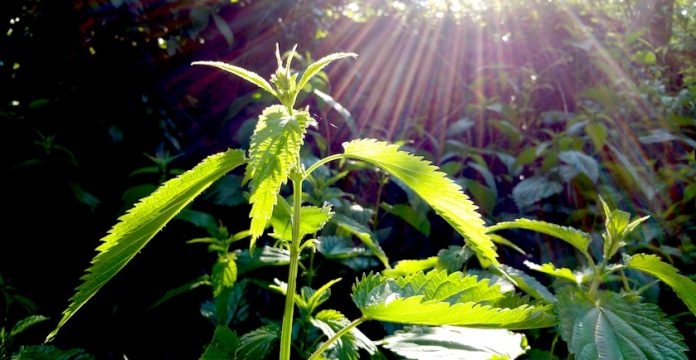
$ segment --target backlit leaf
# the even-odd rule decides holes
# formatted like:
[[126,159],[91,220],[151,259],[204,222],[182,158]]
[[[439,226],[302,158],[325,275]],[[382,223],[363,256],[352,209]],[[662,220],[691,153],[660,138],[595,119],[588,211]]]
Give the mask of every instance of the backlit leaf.
[[102,244],[97,248],[98,252],[86,274],[82,277],[83,283],[77,288],[77,292],[71,299],[71,303],[65,311],[57,327],[47,338],[52,339],[59,329],[105,284],[129,262],[154,236],[161,229],[181,210],[210,185],[225,174],[245,162],[243,151],[237,150],[229,150],[209,157],[195,167],[176,178],[169,180],[151,195],[143,199],[124,215],[120,217],[119,221],[102,240]]
[[656,277],[671,287],[687,306],[692,313],[696,315],[696,283],[690,279],[683,275],[679,274],[676,268],[660,260],[660,258],[654,255],[638,254],[629,257],[625,260],[627,268],[635,269],[647,273]]
[[558,238],[568,243],[584,253],[587,253],[589,244],[592,241],[590,235],[582,231],[570,227],[566,227],[542,221],[526,219],[521,218],[513,221],[505,222],[501,222],[487,228],[488,232],[494,232],[505,229],[522,229],[534,231]]
[[240,67],[222,62],[214,61],[197,61],[192,63],[192,65],[203,65],[210,66],[229,72],[238,76],[256,85],[274,96],[277,96],[276,92],[268,82],[264,78],[257,74],[253,72]]
[[298,82],[297,89],[302,89],[309,81],[313,77],[325,67],[332,62],[343,58],[350,57],[356,58],[358,54],[352,53],[334,53],[324,57],[309,65]]
[[398,150],[398,146],[370,139],[350,141],[344,144],[345,156],[367,162],[386,171],[409,187],[426,202],[464,237],[479,258],[496,266],[500,265],[493,244],[486,232],[483,221],[476,211],[476,207],[462,191],[460,186],[456,184],[429,162],[419,157]]

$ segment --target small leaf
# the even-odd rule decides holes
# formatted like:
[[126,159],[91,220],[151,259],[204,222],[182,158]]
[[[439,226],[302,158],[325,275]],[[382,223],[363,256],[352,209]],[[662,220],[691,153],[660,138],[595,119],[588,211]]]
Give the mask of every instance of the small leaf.
[[425,271],[429,270],[433,268],[437,265],[438,261],[438,257],[433,256],[426,259],[420,260],[402,260],[398,262],[394,268],[390,269],[386,269],[381,272],[385,276],[394,278],[406,275],[420,271]]
[[545,177],[541,176],[533,176],[523,180],[514,187],[512,193],[514,200],[519,209],[523,209],[543,199],[554,195],[560,193],[563,189],[562,185],[557,182],[549,180]]
[[257,329],[245,334],[238,339],[240,344],[235,354],[237,359],[263,359],[275,348],[280,336],[280,328],[275,324],[271,324]]
[[672,288],[693,314],[696,315],[696,283],[690,279],[683,275],[679,274],[676,268],[660,260],[660,258],[654,255],[642,254],[638,254],[626,258],[625,263],[628,268],[635,269],[647,273],[656,277]]
[[522,229],[534,231],[558,238],[568,243],[584,253],[587,253],[591,239],[590,235],[582,231],[569,227],[560,226],[555,224],[549,223],[543,221],[520,218],[509,222],[501,222],[487,228],[488,232],[494,232],[505,229]]
[[438,252],[438,260],[436,268],[441,270],[445,270],[449,273],[460,271],[465,263],[470,259],[473,254],[467,247],[465,247],[454,245],[450,245],[447,249],[443,249]]
[[485,265],[491,264],[495,266],[499,265],[493,243],[486,233],[483,220],[476,211],[476,207],[462,191],[460,186],[456,184],[429,162],[411,154],[398,150],[398,146],[370,139],[350,141],[343,144],[346,157],[365,161],[386,171],[409,187],[460,233]]
[[568,346],[569,352],[575,355],[576,360],[649,359],[688,359],[685,352],[689,349],[683,344],[683,338],[661,310],[656,305],[640,303],[636,298],[624,297],[614,293],[601,291],[597,300],[588,299],[583,291],[570,286],[562,288],[557,294],[561,333]]
[[[377,351],[376,346],[361,332],[357,328],[353,328],[347,333],[339,338],[327,351],[335,353],[331,358],[359,360],[359,349],[365,349],[368,353],[373,354]],[[349,325],[350,321],[341,313],[335,310],[330,309],[320,311],[309,321],[330,339],[333,336],[339,331]]]
[[356,58],[358,55],[354,53],[334,53],[324,57],[309,65],[302,75],[296,89],[301,89],[308,83],[310,79],[323,69],[326,66],[332,62],[343,58],[350,57]]
[[210,342],[200,360],[234,360],[236,351],[239,346],[239,340],[235,333],[226,326],[217,326],[214,333],[212,341]]
[[426,236],[430,236],[430,223],[426,214],[415,211],[410,205],[402,204],[390,205],[382,202],[381,206],[384,210],[393,215],[397,216]]
[[502,265],[502,270],[506,272],[508,276],[514,280],[517,287],[535,298],[544,300],[550,303],[556,302],[556,298],[546,287],[533,277],[520,270],[511,267],[506,265]]
[[441,359],[456,360],[514,359],[523,354],[528,347],[524,335],[500,329],[482,329],[447,326],[430,327],[420,326],[413,326],[377,342],[382,346],[407,359],[424,360],[437,360]]
[[465,276],[461,273],[454,273],[448,276],[445,271],[432,271],[426,274],[417,273],[394,279],[372,274],[364,276],[353,288],[353,300],[365,318],[398,323],[424,325],[453,325],[494,328],[521,329],[553,326],[556,322],[555,318],[551,315],[549,306],[521,305],[514,308],[500,307],[484,304],[484,302],[494,303],[505,298],[498,286],[489,286],[488,280],[477,281],[476,276]]
[[213,267],[211,278],[211,284],[213,288],[213,296],[215,297],[219,296],[222,291],[232,288],[237,279],[237,267],[235,262],[233,256],[227,256],[229,257],[219,259]]
[[205,274],[182,285],[168,291],[158,300],[152,305],[148,309],[152,309],[159,306],[164,303],[173,298],[204,285],[210,285],[209,275]]
[[102,240],[102,244],[97,248],[98,252],[86,274],[82,277],[83,283],[77,288],[77,292],[71,299],[71,305],[63,312],[63,316],[55,330],[49,334],[47,340],[53,338],[61,327],[105,284],[125,266],[174,216],[214,182],[222,176],[245,162],[243,152],[239,150],[229,150],[225,152],[210,156],[198,165],[180,176],[166,182],[151,195],[143,199],[124,215]]
[[21,333],[34,325],[47,320],[50,318],[40,315],[33,315],[20,320],[11,328],[9,336],[13,337]]
[[[314,206],[303,206],[300,210],[300,216],[301,220],[299,233],[300,239],[309,234],[313,234],[321,230],[333,215],[331,207],[328,203],[321,208]],[[271,219],[271,223],[274,229],[272,236],[288,241],[292,241],[292,227],[291,214],[282,207],[276,207]]]
[[237,66],[228,64],[222,62],[214,61],[197,61],[192,63],[192,65],[205,65],[215,67],[222,70],[229,72],[238,76],[256,85],[262,89],[266,91],[272,95],[277,97],[277,94],[270,84],[262,77],[255,73]]
[[594,158],[578,151],[563,151],[558,154],[558,159],[575,168],[576,171],[583,173],[595,184],[599,178],[599,164]]
[[556,277],[570,281],[574,283],[583,283],[583,275],[577,276],[569,269],[565,268],[557,268],[551,263],[546,263],[542,265],[539,265],[529,261],[524,261],[524,264],[529,268],[533,270],[537,271]]
[[261,251],[255,251],[253,255],[251,255],[248,249],[242,251],[238,250],[236,251],[237,257],[236,261],[238,269],[238,273],[242,274],[264,266],[279,266],[288,265],[290,261],[290,254],[289,250],[274,248],[269,246],[265,246],[259,250]]
[[381,248],[377,239],[368,228],[350,217],[340,214],[335,214],[332,220],[338,227],[354,235],[364,243],[383,264],[386,268],[390,268],[389,262],[387,256]]
[[254,250],[256,239],[262,235],[267,224],[272,216],[274,208],[281,185],[287,182],[289,171],[299,163],[299,152],[307,127],[314,122],[306,111],[296,111],[291,117],[283,106],[275,105],[265,109],[259,119],[252,137],[249,153],[250,160],[245,172],[245,179],[251,179],[250,184],[251,193],[249,201],[252,206],[250,217],[252,219],[250,229],[252,237],[250,248]]

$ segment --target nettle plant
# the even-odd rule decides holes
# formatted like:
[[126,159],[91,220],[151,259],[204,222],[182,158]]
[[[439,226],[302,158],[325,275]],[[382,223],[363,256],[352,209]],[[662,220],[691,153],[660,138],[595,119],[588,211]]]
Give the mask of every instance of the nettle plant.
[[[220,320],[202,359],[238,359],[266,357],[275,341],[280,342],[280,359],[289,360],[293,352],[306,357],[308,345],[293,346],[292,341],[309,337],[292,336],[296,306],[304,319],[328,339],[311,344],[309,359],[327,358],[358,359],[361,351],[376,354],[379,344],[406,358],[513,358],[527,351],[525,338],[508,330],[558,327],[571,352],[577,359],[616,358],[685,359],[687,349],[680,334],[657,306],[640,302],[640,289],[634,290],[623,270],[634,269],[653,275],[674,289],[692,312],[696,312],[696,284],[653,255],[625,256],[622,263],[611,262],[624,245],[626,236],[644,219],[630,221],[630,214],[604,206],[606,217],[603,259],[597,264],[589,251],[590,235],[580,231],[535,220],[521,219],[486,227],[476,208],[459,186],[428,161],[400,150],[396,145],[372,139],[358,139],[343,144],[343,153],[331,155],[304,169],[299,155],[308,127],[317,124],[307,109],[294,109],[297,96],[310,79],[333,61],[357,56],[351,53],[335,53],[310,64],[301,75],[291,72],[292,50],[285,64],[277,49],[278,69],[269,82],[253,72],[221,62],[194,62],[224,70],[255,84],[278,99],[280,103],[264,109],[257,122],[248,151],[233,149],[208,157],[192,169],[168,181],[122,216],[97,248],[98,252],[50,339],[70,318],[133,258],[168,222],[208,187],[233,169],[244,165],[251,209],[249,230],[230,235],[223,228],[215,238],[202,239],[219,255],[210,276],[200,280],[212,286],[215,299],[234,294],[239,297],[246,280],[237,281],[238,273],[252,261],[278,261],[289,253],[287,282],[272,287],[286,296],[282,326],[267,325],[238,337],[228,326],[229,320]],[[319,309],[329,297],[329,289],[337,280],[331,281],[315,290],[305,286],[298,291],[298,273],[303,253],[315,252],[318,241],[309,235],[317,234],[334,215],[330,206],[303,206],[303,184],[313,172],[332,161],[350,159],[382,169],[419,197],[466,239],[464,248],[444,253],[453,259],[443,266],[441,257],[400,261],[392,268],[385,254],[370,236],[358,236],[386,268],[380,273],[363,274],[352,287],[352,300],[363,315],[352,321],[335,309]],[[510,228],[533,230],[564,240],[584,254],[588,266],[577,272],[547,264],[528,267],[568,281],[568,285],[557,288],[555,295],[532,276],[498,262],[494,243],[511,244],[493,232]],[[370,320],[410,325],[378,342],[370,341],[356,326]],[[461,271],[466,260],[461,249],[474,253],[484,270],[468,273]],[[267,247],[255,250],[256,242],[272,226],[277,249]],[[250,237],[249,251],[230,252],[230,244]],[[293,192],[289,202],[280,195],[281,187],[290,180]],[[617,277],[623,286],[620,292],[610,290]],[[512,284],[527,294],[517,294]]]

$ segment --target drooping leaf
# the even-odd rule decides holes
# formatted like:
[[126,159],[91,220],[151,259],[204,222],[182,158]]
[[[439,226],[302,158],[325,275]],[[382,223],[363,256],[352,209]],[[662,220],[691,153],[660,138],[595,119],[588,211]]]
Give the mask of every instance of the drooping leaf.
[[324,57],[309,65],[302,75],[298,83],[297,88],[298,90],[303,88],[309,81],[313,77],[325,67],[332,62],[343,58],[350,57],[356,58],[358,55],[354,53],[334,53]]
[[340,228],[355,236],[363,242],[382,263],[386,268],[390,268],[388,259],[386,255],[379,245],[379,243],[376,237],[366,226],[351,218],[342,214],[335,214],[332,221]]
[[449,273],[460,271],[465,263],[470,259],[473,254],[466,246],[450,245],[447,249],[443,249],[438,252],[436,269],[445,270]]
[[654,255],[642,254],[638,254],[626,258],[625,263],[628,268],[635,269],[647,273],[656,277],[672,288],[687,306],[692,313],[696,316],[696,283],[687,277],[680,274],[676,268],[660,260],[660,258]]
[[426,259],[418,260],[402,260],[398,262],[394,268],[390,269],[386,269],[381,272],[385,276],[394,278],[406,275],[420,271],[426,271],[431,269],[435,267],[438,263],[438,257],[434,256]]
[[208,157],[195,167],[176,178],[169,180],[151,195],[143,199],[124,215],[102,240],[102,244],[97,248],[98,252],[86,274],[82,277],[83,283],[77,288],[77,292],[71,299],[71,305],[64,311],[63,316],[55,330],[49,334],[48,339],[53,338],[61,327],[105,284],[129,262],[154,236],[161,229],[181,210],[205,189],[222,176],[245,162],[243,151],[238,150],[230,150]]
[[238,273],[242,274],[264,266],[281,266],[289,264],[290,260],[289,250],[265,246],[258,251],[255,251],[253,256],[248,249],[241,251],[237,250],[237,261]]
[[542,299],[550,303],[557,301],[555,297],[546,287],[533,277],[520,270],[503,264],[502,269],[510,277],[515,281],[515,285],[525,292],[537,299]]
[[[359,359],[359,351],[361,348],[372,354],[376,352],[376,347],[358,328],[353,328],[347,333],[339,338],[327,351],[336,355],[328,358],[355,360]],[[310,322],[329,338],[333,336],[339,331],[347,326],[350,322],[343,314],[335,310],[329,309],[321,311],[311,318]]]
[[19,321],[14,325],[10,331],[9,336],[13,337],[21,333],[26,330],[32,326],[44,321],[48,320],[50,318],[40,315],[32,315]]
[[594,158],[578,151],[563,151],[558,154],[558,158],[562,161],[571,166],[578,172],[584,173],[594,184],[599,180],[599,164]]
[[550,306],[521,305],[514,308],[498,307],[486,303],[494,304],[505,297],[498,286],[489,286],[488,280],[477,281],[477,276],[465,276],[461,273],[454,273],[448,276],[445,271],[432,271],[426,274],[420,272],[395,279],[387,278],[377,274],[365,275],[353,288],[353,300],[365,318],[398,323],[425,325],[456,325],[478,327],[517,329],[553,326],[556,320],[550,312]]
[[209,275],[204,274],[182,285],[168,291],[158,300],[152,305],[147,309],[152,309],[158,306],[179,295],[180,295],[204,285],[210,285]]
[[526,339],[523,334],[515,333],[502,329],[482,329],[448,326],[427,327],[423,326],[413,326],[379,341],[378,344],[407,359],[422,360],[438,360],[442,359],[455,360],[469,360],[514,359],[525,353],[527,348]]
[[232,360],[236,359],[235,355],[236,351],[239,346],[239,340],[235,333],[226,326],[217,326],[214,333],[213,338],[199,360]]
[[488,232],[494,232],[505,229],[522,229],[534,231],[558,238],[568,243],[584,253],[587,253],[589,244],[592,241],[590,235],[582,231],[570,227],[566,227],[542,221],[526,219],[521,218],[513,221],[505,222],[501,222],[487,228]]
[[203,65],[210,66],[229,72],[238,76],[256,85],[270,94],[274,96],[278,96],[276,92],[272,87],[264,78],[257,74],[253,72],[237,66],[216,61],[197,61],[192,63],[192,65]]
[[561,289],[557,294],[561,331],[561,335],[568,345],[568,349],[578,360],[649,359],[688,359],[685,353],[688,349],[683,343],[683,338],[661,310],[653,304],[640,303],[637,298],[623,297],[615,293],[602,291],[596,300],[589,299],[583,291],[569,286]]
[[307,127],[315,122],[306,111],[297,111],[291,116],[283,106],[275,105],[265,109],[259,119],[252,137],[249,153],[249,163],[246,169],[245,179],[250,179],[250,197],[249,201],[252,206],[250,216],[252,220],[250,228],[252,238],[250,247],[253,251],[256,239],[262,235],[267,223],[271,218],[281,185],[287,182],[289,172],[299,161],[299,152]]
[[476,207],[461,190],[461,188],[429,162],[411,154],[398,150],[398,146],[370,139],[350,141],[344,144],[345,156],[367,162],[386,171],[409,187],[428,204],[463,236],[479,258],[496,266],[499,265],[493,244],[486,232],[483,221],[476,211]]
[[243,335],[239,339],[239,346],[236,352],[236,359],[263,359],[275,348],[280,336],[280,328],[275,323],[270,325],[264,326]]
[[426,215],[415,211],[410,205],[402,204],[390,205],[382,202],[381,206],[385,211],[402,219],[426,236],[430,236],[430,223]]
[[583,283],[583,275],[578,276],[571,271],[570,269],[566,268],[557,268],[551,263],[546,263],[542,265],[537,264],[529,261],[524,261],[524,264],[529,268],[533,270],[537,271],[556,277],[560,278],[565,279],[574,283]]
[[523,180],[514,187],[512,193],[514,201],[519,209],[524,209],[543,199],[554,195],[560,193],[563,189],[562,185],[555,181],[550,180],[542,176],[533,176]]
[[215,297],[219,296],[222,291],[232,288],[237,279],[237,267],[233,256],[228,256],[228,257],[219,259],[213,267],[211,277],[211,284],[213,288],[213,296]]

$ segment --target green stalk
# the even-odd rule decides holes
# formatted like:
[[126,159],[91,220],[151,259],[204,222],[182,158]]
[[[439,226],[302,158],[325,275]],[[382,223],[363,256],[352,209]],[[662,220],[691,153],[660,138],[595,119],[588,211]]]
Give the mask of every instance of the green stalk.
[[289,360],[291,355],[292,335],[294,308],[294,298],[296,291],[298,267],[299,266],[300,240],[299,236],[300,222],[300,212],[302,200],[302,175],[298,174],[290,176],[293,184],[293,207],[294,213],[292,219],[292,240],[290,248],[290,265],[288,277],[288,282],[282,327],[281,340],[280,360]]
[[362,317],[355,320],[342,329],[336,333],[329,339],[320,346],[307,360],[314,360],[316,359],[337,340],[348,332],[353,328],[363,323],[369,319]]

